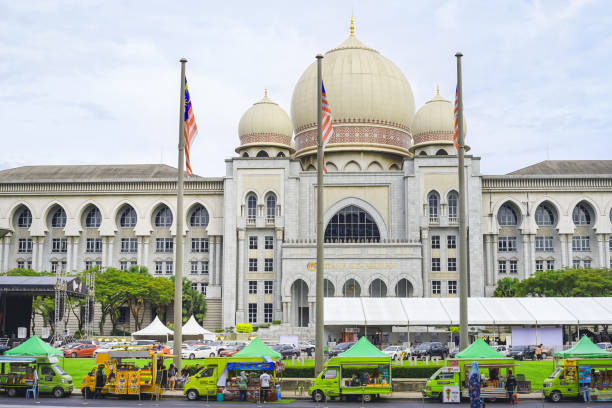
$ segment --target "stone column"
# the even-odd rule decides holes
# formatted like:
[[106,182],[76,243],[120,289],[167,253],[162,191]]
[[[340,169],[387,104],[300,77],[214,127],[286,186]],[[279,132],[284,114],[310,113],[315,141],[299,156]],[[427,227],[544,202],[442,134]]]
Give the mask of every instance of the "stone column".
[[[431,255],[431,243],[429,240],[429,230],[426,228],[421,228],[421,238],[423,259],[422,260],[422,277],[423,281],[422,286],[422,297],[431,297],[430,281]],[[457,241],[457,251],[459,251],[459,246]]]
[[66,267],[66,271],[70,273],[73,269],[72,254],[72,237],[66,237],[67,243],[66,262],[67,262]]
[[143,247],[144,245],[143,252],[143,262],[142,266],[149,268],[149,271],[153,271],[154,274],[154,271],[150,268],[149,267],[148,261],[149,253],[149,238],[148,236],[144,236],[142,237],[143,241]]
[[32,258],[32,269],[38,272],[42,271],[39,266],[38,263],[38,238],[36,237],[31,237],[32,241],[32,250],[31,254]]
[[288,302],[282,302],[282,315],[283,315],[282,319],[282,323],[289,323],[289,318],[288,314],[289,304]]
[[604,249],[604,243],[605,235],[603,234],[597,234],[598,248],[599,267],[604,268],[606,267],[606,263],[604,259],[605,254]]
[[245,230],[238,230],[238,268],[237,291],[237,304],[236,323],[242,323],[244,320],[244,305],[245,301],[244,296],[245,274]]
[[282,313],[281,298],[282,272],[281,251],[281,243],[283,239],[283,230],[279,229],[276,232],[276,239],[274,243],[274,266],[275,278],[273,291],[274,307],[274,319],[279,319]]
[[101,253],[102,263],[103,267],[109,266],[108,265],[107,261],[108,249],[108,238],[106,237],[101,237],[102,239],[102,255]]
[[495,234],[492,237],[492,261],[493,275],[494,283],[498,274],[497,270],[498,266],[498,236],[499,235]]
[[218,236],[216,242],[215,247],[215,265],[217,281],[217,285],[221,286],[223,281],[222,274],[222,256],[223,246],[222,248],[223,241],[222,236]]
[[208,252],[209,272],[209,285],[216,285],[216,262],[215,256],[216,244],[215,246],[216,240],[216,236],[209,236],[209,248]]
[[111,267],[113,266],[114,250],[114,237],[110,236],[108,238],[107,258],[107,266]]
[[611,256],[610,252],[610,248],[609,241],[611,236],[609,235],[605,235],[604,244],[604,260],[606,267],[610,267],[610,256]]
[[78,270],[82,268],[78,264],[79,257],[78,256],[78,249],[79,237],[73,237],[72,243],[73,247],[72,255],[73,257],[72,265],[74,270]]
[[10,237],[4,237],[3,239],[2,237],[3,246],[2,269],[3,273],[7,273],[8,271],[8,261],[10,249]]
[[560,241],[561,253],[561,261],[562,267],[568,267],[567,256],[567,234],[560,234],[559,237]]
[[313,326],[314,326],[315,322],[315,306],[314,302],[308,302],[309,306],[309,318],[308,327]]
[[38,248],[38,259],[39,271],[46,269],[43,265],[43,249],[44,237],[38,237],[38,244],[37,242]]
[[531,234],[529,236],[529,248],[530,258],[529,256],[530,261],[529,266],[527,272],[528,272],[527,276],[535,272],[535,235]]
[[486,278],[486,285],[492,285],[494,281],[493,279],[491,263],[492,259],[491,246],[491,236],[487,233],[484,237],[484,247],[485,251],[486,263],[483,263],[483,266],[485,269],[484,273]]
[[143,245],[143,238],[142,236],[138,236],[137,239],[137,264],[142,267],[143,251],[142,247]]
[[573,257],[572,238],[572,234],[568,234],[567,237],[567,251],[568,265],[569,267],[573,267]]
[[529,276],[530,265],[529,246],[529,235],[524,235],[522,236],[523,246],[523,264],[524,262],[523,269],[523,279],[528,278]]

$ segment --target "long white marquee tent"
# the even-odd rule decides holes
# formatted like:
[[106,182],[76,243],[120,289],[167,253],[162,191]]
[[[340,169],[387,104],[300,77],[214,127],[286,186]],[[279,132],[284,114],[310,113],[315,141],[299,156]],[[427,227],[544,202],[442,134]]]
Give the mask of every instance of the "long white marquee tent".
[[[468,324],[482,326],[486,325],[509,326],[536,325],[544,326],[612,324],[612,297],[556,298],[534,297],[514,298],[468,297]],[[324,299],[324,320],[326,326],[442,326],[459,325],[459,298],[383,298],[361,297],[351,298],[329,297]]]

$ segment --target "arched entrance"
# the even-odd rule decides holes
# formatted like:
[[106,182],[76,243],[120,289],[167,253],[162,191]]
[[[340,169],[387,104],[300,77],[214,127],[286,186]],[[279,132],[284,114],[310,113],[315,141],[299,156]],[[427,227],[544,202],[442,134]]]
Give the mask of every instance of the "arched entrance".
[[307,284],[302,279],[298,279],[293,283],[291,288],[292,310],[292,319],[298,327],[307,327],[309,323],[309,317],[308,292],[309,292]]

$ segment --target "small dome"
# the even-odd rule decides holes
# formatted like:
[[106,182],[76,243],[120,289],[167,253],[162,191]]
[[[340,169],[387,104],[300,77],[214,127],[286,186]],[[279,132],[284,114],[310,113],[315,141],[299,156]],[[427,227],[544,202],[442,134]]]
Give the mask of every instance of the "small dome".
[[[438,90],[436,95],[416,112],[412,125],[413,145],[410,150],[413,151],[418,145],[429,144],[452,144],[454,132],[454,108],[451,102],[441,97]],[[467,132],[466,122],[463,116],[464,134],[468,133]]]
[[247,147],[259,145],[272,145],[287,148],[291,148],[292,136],[292,124],[288,115],[279,105],[268,98],[266,89],[264,97],[247,110],[240,119],[238,131],[241,143],[240,147],[237,150]]

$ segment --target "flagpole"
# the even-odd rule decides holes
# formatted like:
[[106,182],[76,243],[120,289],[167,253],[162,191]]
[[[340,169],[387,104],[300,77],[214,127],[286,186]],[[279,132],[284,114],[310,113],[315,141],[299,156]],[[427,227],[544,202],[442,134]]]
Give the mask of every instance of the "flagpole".
[[467,259],[467,230],[466,207],[466,192],[464,162],[464,153],[465,149],[464,142],[463,114],[461,58],[463,54],[459,52],[455,54],[457,61],[457,88],[458,110],[457,114],[458,126],[458,167],[459,189],[459,269],[460,325],[460,350],[464,350],[469,346],[468,331],[468,282]]
[[316,55],[317,63],[317,86],[318,90],[317,109],[318,116],[317,123],[317,212],[316,216],[317,226],[316,230],[317,234],[317,257],[316,280],[316,297],[315,340],[315,375],[318,375],[323,369],[324,327],[323,299],[324,269],[323,242],[323,169],[324,165],[323,160],[322,121],[322,54]]
[[182,292],[183,258],[183,202],[184,188],[183,184],[184,180],[185,143],[184,130],[185,122],[184,118],[185,110],[185,67],[187,60],[184,58],[180,60],[181,64],[180,103],[178,156],[177,208],[176,221],[176,245],[174,299],[174,337],[173,344],[174,362],[177,370],[180,371],[182,367],[181,344],[182,346]]

